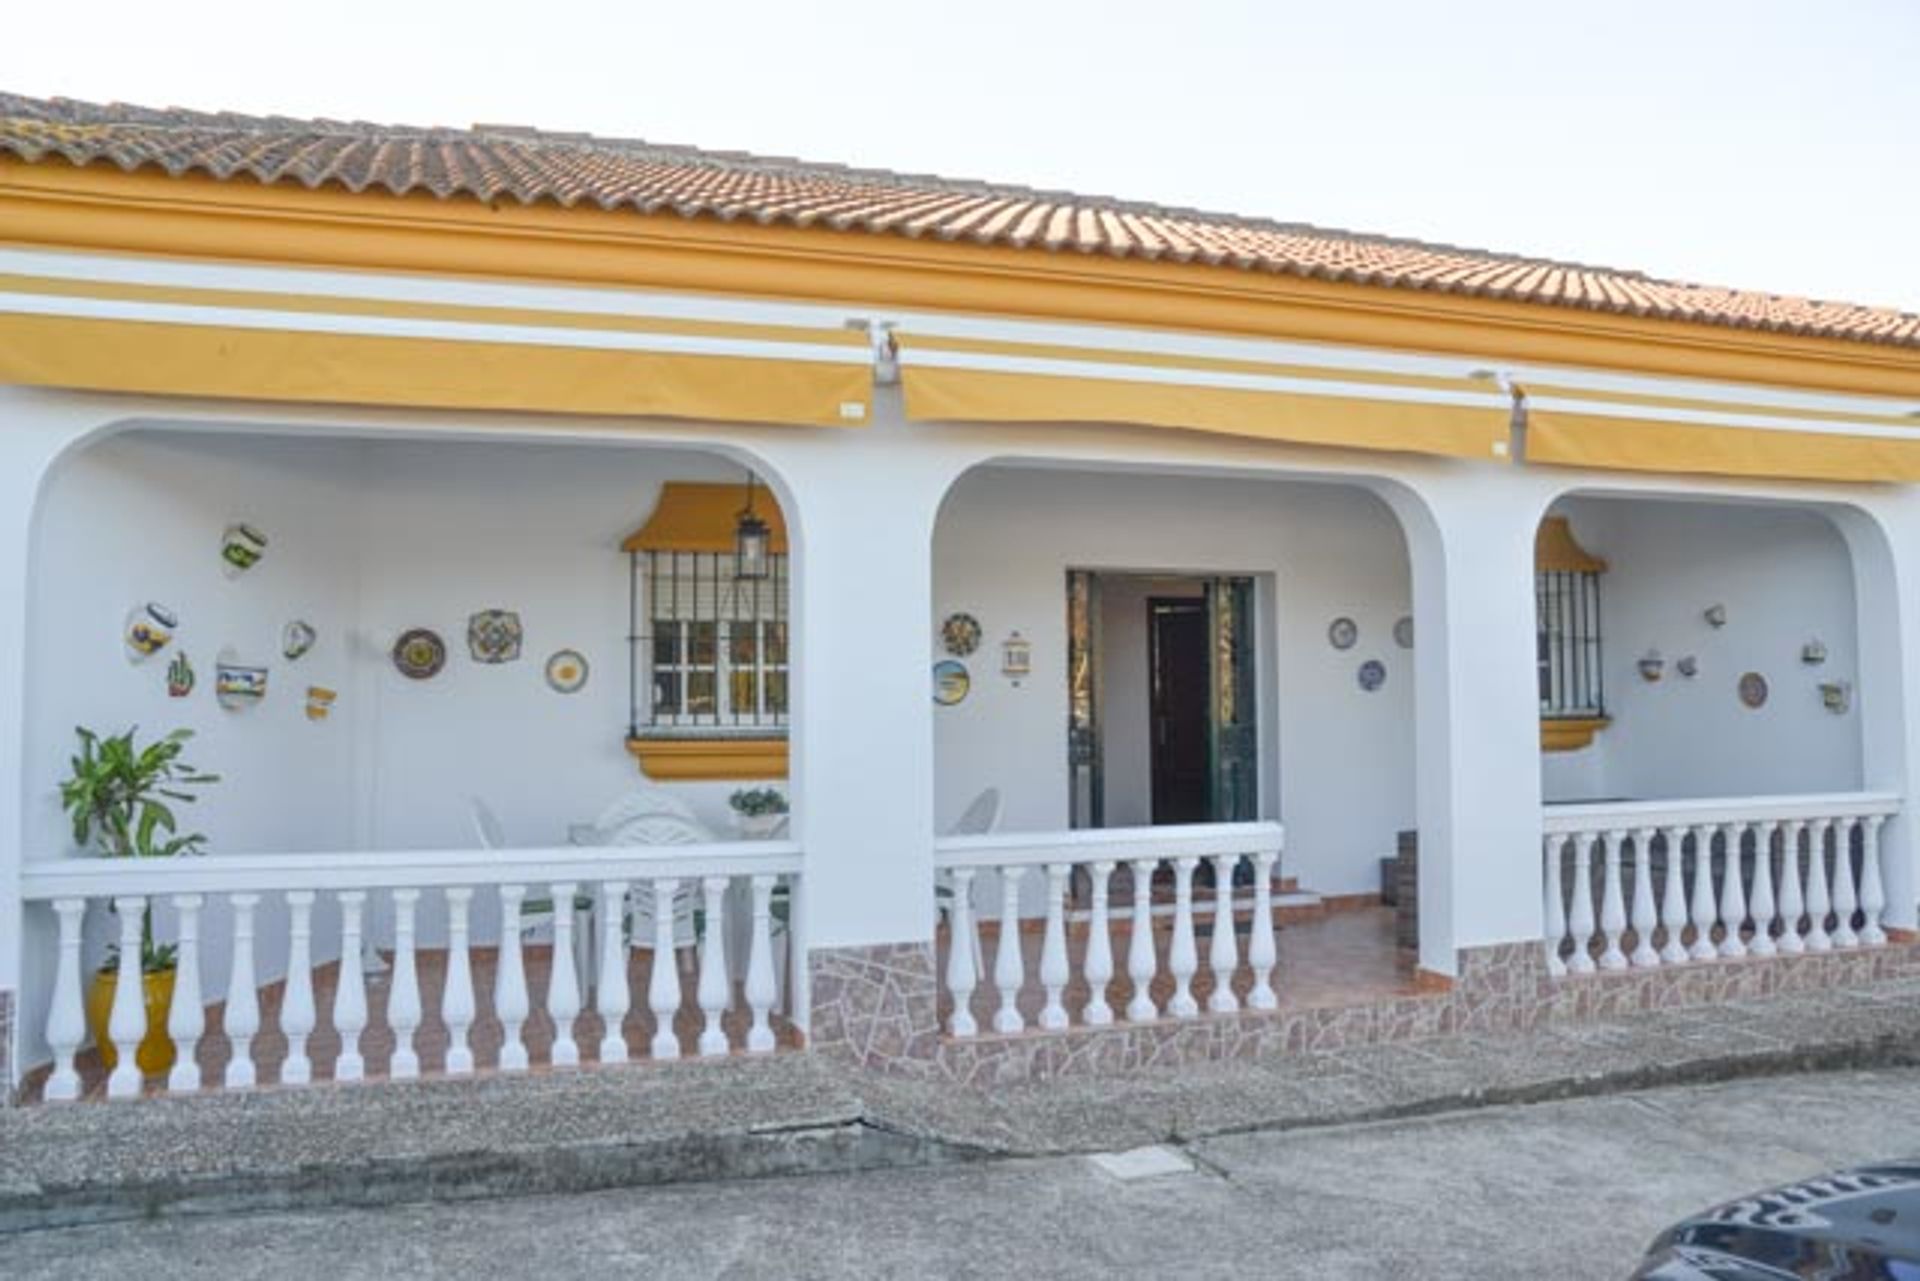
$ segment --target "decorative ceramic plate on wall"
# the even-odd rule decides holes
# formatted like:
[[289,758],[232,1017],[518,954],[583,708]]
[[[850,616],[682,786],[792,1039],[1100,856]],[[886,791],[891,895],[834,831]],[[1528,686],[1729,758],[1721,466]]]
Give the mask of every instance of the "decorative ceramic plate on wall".
[[970,690],[970,676],[965,665],[957,661],[944,660],[935,664],[933,670],[935,703],[942,706],[953,706],[964,700]]
[[392,656],[395,667],[402,675],[415,680],[431,679],[443,669],[446,659],[446,647],[442,638],[433,630],[425,628],[413,628],[402,633],[393,645]]
[[1742,704],[1750,709],[1757,709],[1765,705],[1769,696],[1769,686],[1765,677],[1757,672],[1747,672],[1740,677],[1738,684],[1738,695]]
[[523,631],[520,616],[515,612],[502,609],[488,609],[470,615],[468,626],[468,641],[472,660],[485,664],[500,664],[520,659]]
[[978,620],[968,613],[957,612],[945,618],[941,630],[941,641],[947,653],[960,657],[969,656],[976,651],[981,640],[982,628]]
[[563,649],[551,655],[545,664],[545,679],[550,688],[562,694],[572,694],[582,688],[588,679],[589,665],[582,653],[572,649]]
[[1358,668],[1357,681],[1364,692],[1375,692],[1384,685],[1387,675],[1385,665],[1379,660],[1367,660]]
[[1329,642],[1335,649],[1344,651],[1351,648],[1357,643],[1358,633],[1357,623],[1351,618],[1342,616],[1330,622],[1327,633]]
[[1403,649],[1412,649],[1414,644],[1414,619],[1410,616],[1403,616],[1395,622],[1393,629],[1393,637],[1397,645]]

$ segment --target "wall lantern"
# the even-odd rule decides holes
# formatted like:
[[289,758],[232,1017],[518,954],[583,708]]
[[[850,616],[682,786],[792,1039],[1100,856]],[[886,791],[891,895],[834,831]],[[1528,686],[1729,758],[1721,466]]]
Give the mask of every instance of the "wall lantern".
[[1828,652],[1824,644],[1816,638],[1804,645],[1801,654],[1802,663],[1809,666],[1818,666],[1824,664],[1828,656]]
[[1708,625],[1715,629],[1720,629],[1726,625],[1728,617],[1727,610],[1724,604],[1717,603],[1709,606],[1704,612],[1703,616]]
[[746,505],[738,514],[735,535],[735,578],[741,580],[765,581],[770,575],[770,532],[768,524],[755,515],[754,506],[755,475],[749,470],[747,486]]
[[1692,679],[1698,676],[1698,664],[1697,657],[1693,655],[1687,655],[1679,659],[1676,664],[1676,670],[1683,678]]
[[1837,715],[1844,714],[1850,709],[1852,700],[1852,683],[1843,681],[1823,683],[1819,686],[1823,705],[1826,710]]
[[1661,679],[1666,662],[1658,650],[1649,650],[1637,663],[1638,670],[1643,679],[1650,683],[1657,682]]

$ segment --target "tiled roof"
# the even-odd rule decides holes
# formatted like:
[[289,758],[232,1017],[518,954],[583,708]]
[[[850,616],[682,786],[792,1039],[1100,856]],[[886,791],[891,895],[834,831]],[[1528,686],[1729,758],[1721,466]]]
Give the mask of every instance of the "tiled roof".
[[34,163],[58,156],[70,162],[305,185],[538,203],[714,218],[1222,266],[1373,286],[1413,289],[1889,344],[1920,347],[1920,316],[1887,309],[1668,281],[1633,272],[1069,193],[501,126],[451,130],[45,100],[0,93],[0,150]]

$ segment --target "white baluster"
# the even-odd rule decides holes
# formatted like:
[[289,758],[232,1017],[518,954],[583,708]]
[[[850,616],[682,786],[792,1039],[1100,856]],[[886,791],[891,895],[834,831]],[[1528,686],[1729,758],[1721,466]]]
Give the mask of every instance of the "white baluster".
[[[609,880],[601,883],[598,920],[600,955],[595,993],[597,1011],[602,1018],[603,1032],[599,1047],[599,1061],[604,1064],[622,1063],[628,1060],[628,1050],[622,1026],[631,1001],[624,926],[629,885],[624,881]],[[656,916],[662,906],[656,901]]]
[[704,1056],[725,1055],[730,1047],[722,1023],[722,1017],[730,1001],[731,989],[725,946],[724,896],[729,884],[728,876],[716,875],[703,878],[701,885],[704,897],[704,932],[700,949],[700,964],[697,995],[704,1017],[704,1025],[698,1040],[698,1052]]
[[1214,857],[1215,885],[1215,911],[1209,953],[1209,966],[1213,981],[1207,1009],[1214,1013],[1233,1013],[1239,1010],[1239,1002],[1232,990],[1232,980],[1239,961],[1233,906],[1233,874],[1239,862],[1238,855],[1223,855]]
[[472,979],[469,918],[473,891],[471,887],[447,887],[444,891],[448,912],[448,942],[446,956],[446,978],[442,995],[441,1014],[449,1036],[444,1071],[449,1075],[470,1075],[475,1067],[471,1031],[477,1008]]
[[1886,900],[1880,864],[1879,831],[1886,818],[1880,815],[1868,815],[1863,822],[1860,906],[1864,916],[1864,923],[1859,935],[1861,943],[1868,946],[1883,946],[1887,940],[1882,923]]
[[137,1051],[145,1036],[147,1023],[143,977],[143,924],[146,900],[137,896],[121,896],[114,899],[115,909],[119,915],[120,931],[116,984],[107,1029],[118,1058],[108,1080],[107,1094],[110,1099],[137,1097],[141,1091],[143,1078],[137,1063]]
[[287,1053],[281,1069],[281,1083],[288,1085],[308,1084],[312,1078],[312,1067],[307,1048],[308,1039],[317,1024],[312,982],[311,937],[311,916],[315,895],[312,890],[290,890],[285,895],[289,908],[289,946],[287,974],[279,1023],[287,1041]]
[[1190,991],[1191,980],[1198,967],[1192,916],[1192,874],[1199,860],[1190,857],[1175,859],[1175,911],[1173,931],[1169,954],[1169,969],[1174,981],[1174,990],[1168,1006],[1169,1013],[1176,1018],[1191,1018],[1198,1014],[1198,1006]]
[[947,982],[952,1001],[949,1030],[953,1037],[971,1037],[977,1033],[977,1025],[971,1010],[971,1001],[979,977],[975,972],[975,949],[976,930],[972,914],[972,886],[975,873],[972,867],[955,867],[950,872],[951,896]]
[[1068,1027],[1068,1016],[1062,1000],[1063,991],[1070,974],[1064,915],[1064,900],[1070,864],[1054,863],[1046,866],[1045,873],[1048,898],[1040,966],[1040,978],[1045,994],[1045,1003],[1037,1021],[1042,1029],[1059,1030]]
[[501,906],[500,939],[494,989],[494,1010],[502,1025],[502,1041],[498,1063],[501,1071],[524,1071],[530,1066],[523,1030],[531,1005],[525,978],[522,932],[522,909],[526,888],[517,884],[500,885],[498,892]]
[[200,909],[205,901],[200,894],[177,894],[172,899],[177,914],[177,950],[175,987],[168,1020],[168,1033],[175,1046],[175,1059],[168,1078],[167,1089],[175,1094],[199,1091],[202,1081],[198,1058],[198,1050],[205,1023],[198,938]]
[[1022,1031],[1025,1026],[1024,1018],[1017,1007],[1017,996],[1024,979],[1024,962],[1019,934],[1019,895],[1023,869],[1016,867],[1005,867],[1000,870],[1001,896],[1001,911],[993,977],[1000,994],[1000,1003],[994,1018],[995,1032],[1010,1033]]
[[1826,866],[1827,838],[1832,826],[1831,819],[1820,818],[1813,821],[1809,828],[1809,854],[1806,893],[1808,928],[1805,940],[1807,952],[1822,953],[1832,950],[1832,941],[1827,929],[1826,920],[1831,907]]
[[1859,823],[1858,819],[1844,818],[1838,821],[1835,828],[1832,900],[1836,923],[1831,935],[1834,946],[1841,949],[1855,949],[1861,944],[1852,922],[1858,904],[1852,867],[1852,832]]
[[655,1030],[651,1043],[651,1055],[657,1060],[671,1060],[680,1057],[680,1044],[674,1029],[674,1018],[680,1007],[682,997],[679,972],[675,952],[675,901],[680,885],[678,878],[656,878],[652,883],[654,906],[654,945],[649,990],[649,1004],[655,1020]]
[[253,893],[234,893],[229,896],[233,921],[233,943],[229,985],[224,1016],[224,1028],[231,1046],[231,1057],[226,1067],[224,1085],[229,1089],[252,1087],[257,1081],[256,1066],[252,1057],[252,1040],[261,1025],[255,971],[254,942],[254,910],[260,897]]
[[1128,961],[1128,971],[1132,986],[1132,993],[1126,1010],[1129,1021],[1142,1023],[1154,1021],[1159,1016],[1150,989],[1157,967],[1151,911],[1151,880],[1156,864],[1155,860],[1143,859],[1131,862],[1133,893]]
[[367,893],[359,890],[346,890],[336,894],[341,910],[342,930],[339,977],[333,1011],[333,1023],[340,1040],[340,1048],[333,1072],[335,1081],[358,1081],[364,1077],[364,1047],[361,1043],[368,1022],[363,959],[362,916]]
[[1689,949],[1689,956],[1695,960],[1711,959],[1719,955],[1712,939],[1712,930],[1717,908],[1713,885],[1712,858],[1712,827],[1696,826],[1691,829],[1694,851],[1691,908],[1694,939]]
[[1635,947],[1630,957],[1631,964],[1637,968],[1657,967],[1660,962],[1659,954],[1653,946],[1653,935],[1657,920],[1654,903],[1651,863],[1651,847],[1654,831],[1650,828],[1640,828],[1633,831],[1635,884],[1633,893],[1631,921],[1636,937]]
[[1580,832],[1574,836],[1574,867],[1570,901],[1569,922],[1573,946],[1567,961],[1568,972],[1575,974],[1590,974],[1595,968],[1591,953],[1591,944],[1595,934],[1591,854],[1598,833]]
[[574,948],[575,914],[572,907],[578,890],[577,882],[556,882],[549,886],[553,908],[552,943],[547,1005],[549,1015],[554,1025],[554,1036],[550,1054],[551,1065],[557,1068],[578,1066],[579,1050],[574,1035],[574,1022],[582,1007],[580,977],[577,973]]
[[1782,928],[1776,943],[1778,953],[1786,955],[1797,955],[1804,952],[1805,946],[1800,927],[1804,911],[1800,865],[1801,836],[1807,826],[1802,820],[1790,820],[1784,826],[1782,846],[1783,852],[1779,881],[1778,907]]
[[1543,842],[1543,876],[1546,971],[1553,977],[1563,976],[1568,971],[1560,955],[1567,928],[1562,891],[1561,849],[1566,842],[1563,834],[1547,834]]
[[1687,923],[1687,908],[1684,872],[1684,829],[1670,827],[1663,830],[1666,858],[1666,866],[1662,897],[1661,920],[1665,936],[1660,955],[1666,964],[1682,964],[1690,957],[1682,939]]
[[1091,1026],[1107,1026],[1113,1022],[1113,1012],[1107,998],[1107,988],[1114,973],[1109,920],[1109,882],[1115,863],[1101,860],[1090,865],[1091,887],[1091,907],[1084,969],[1089,987],[1089,999],[1083,1014],[1084,1023]]
[[[778,995],[775,973],[771,927],[771,897],[777,878],[772,875],[755,875],[752,880],[752,921],[750,951],[745,988],[745,995],[751,1014],[746,1048],[751,1053],[771,1052],[775,1047],[775,1038],[770,1025],[769,1013]],[[961,902],[960,882],[956,879],[956,912]]]
[[1601,970],[1619,970],[1627,967],[1627,959],[1621,948],[1621,939],[1627,920],[1622,887],[1620,846],[1625,837],[1624,831],[1610,830],[1601,836],[1604,867],[1600,923],[1605,936],[1605,946],[1598,963]]
[[394,912],[394,957],[391,970],[387,1018],[394,1040],[389,1076],[396,1080],[417,1078],[421,1071],[414,1038],[423,1018],[415,949],[415,914],[420,891],[412,888],[393,889],[391,896]]
[[1765,821],[1755,825],[1755,847],[1753,881],[1749,904],[1754,931],[1748,950],[1753,955],[1765,957],[1776,955],[1778,949],[1771,932],[1776,911],[1772,870],[1772,848],[1777,822]]
[[79,1097],[81,1082],[74,1065],[75,1054],[86,1033],[86,1019],[82,996],[81,960],[82,924],[87,901],[71,897],[52,900],[58,923],[58,947],[53,991],[44,1035],[53,1054],[53,1068],[43,1092],[47,1101],[72,1101]]
[[1272,916],[1271,884],[1273,867],[1278,857],[1277,851],[1264,851],[1254,854],[1254,902],[1247,961],[1252,974],[1252,984],[1247,997],[1247,1007],[1257,1010],[1273,1010],[1278,1003],[1272,986],[1271,977],[1277,958]]
[[1718,953],[1724,957],[1742,957],[1747,950],[1741,935],[1746,915],[1746,907],[1742,872],[1741,839],[1744,828],[1741,824],[1726,824],[1721,826],[1723,845],[1723,858],[1719,912],[1723,932]]

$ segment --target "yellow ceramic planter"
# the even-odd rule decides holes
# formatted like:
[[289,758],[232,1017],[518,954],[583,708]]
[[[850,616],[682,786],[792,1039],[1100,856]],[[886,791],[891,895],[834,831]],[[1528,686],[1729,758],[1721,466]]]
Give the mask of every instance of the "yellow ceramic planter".
[[[167,1026],[175,984],[175,970],[169,970],[144,975],[143,984],[148,1030],[136,1053],[136,1064],[144,1075],[152,1076],[170,1071],[177,1056]],[[102,970],[95,973],[87,994],[86,1009],[88,1025],[105,1067],[110,1071],[116,1066],[118,1056],[108,1031],[118,975],[116,970]]]

